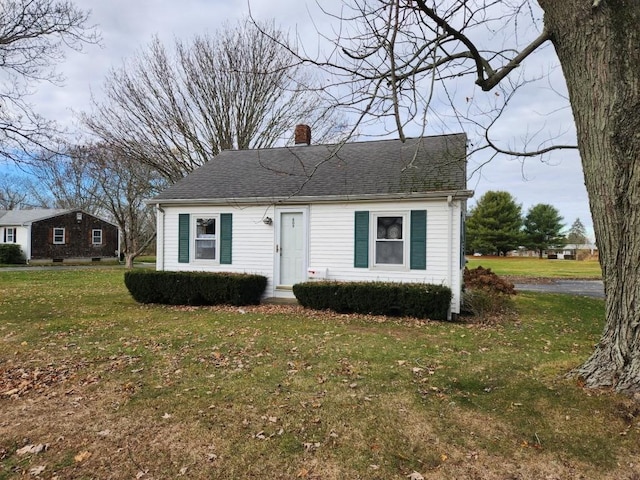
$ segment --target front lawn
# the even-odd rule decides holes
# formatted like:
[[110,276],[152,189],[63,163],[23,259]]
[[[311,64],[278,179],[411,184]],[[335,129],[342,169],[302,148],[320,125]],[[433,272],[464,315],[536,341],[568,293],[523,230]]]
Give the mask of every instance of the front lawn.
[[637,478],[640,444],[639,407],[626,398],[606,392],[584,391],[576,379],[565,379],[565,373],[585,359],[599,337],[604,313],[602,300],[538,294],[517,295],[518,319],[495,327],[312,312],[288,305],[233,308],[144,306],[135,303],[123,287],[123,270],[91,268],[78,271],[0,272],[0,480],[34,476],[63,479],[92,478],[128,479],[201,478],[337,479],[584,478]]
[[535,277],[550,278],[579,279],[600,279],[602,275],[600,265],[596,260],[586,260],[582,261],[574,260],[553,260],[528,257],[500,257],[484,256],[480,257],[470,256],[467,259],[467,267],[471,269],[480,266],[485,268],[489,268],[498,275],[507,276]]

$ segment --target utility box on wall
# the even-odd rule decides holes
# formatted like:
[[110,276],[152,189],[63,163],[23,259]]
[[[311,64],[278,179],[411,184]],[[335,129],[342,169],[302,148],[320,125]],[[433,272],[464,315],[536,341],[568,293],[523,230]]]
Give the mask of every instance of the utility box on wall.
[[312,267],[308,268],[307,273],[309,279],[326,279],[327,277],[327,273],[328,269],[326,267],[324,268],[315,268]]

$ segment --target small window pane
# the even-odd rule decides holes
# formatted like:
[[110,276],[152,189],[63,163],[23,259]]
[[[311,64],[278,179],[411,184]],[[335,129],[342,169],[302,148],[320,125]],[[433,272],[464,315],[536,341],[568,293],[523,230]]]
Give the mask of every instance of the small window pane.
[[216,259],[215,250],[215,241],[207,240],[196,240],[196,258],[201,259]]
[[216,218],[210,218],[206,219],[198,218],[197,221],[197,238],[205,238],[215,236]]
[[401,240],[403,237],[403,217],[378,217],[377,222],[377,239],[386,239]]
[[404,263],[403,246],[403,242],[398,242],[378,241],[376,244],[376,264],[393,264],[400,265]]

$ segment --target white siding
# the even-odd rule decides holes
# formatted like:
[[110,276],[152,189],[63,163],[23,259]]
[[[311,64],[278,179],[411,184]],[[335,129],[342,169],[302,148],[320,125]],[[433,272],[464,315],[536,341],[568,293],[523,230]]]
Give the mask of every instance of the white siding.
[[[452,303],[452,313],[459,313],[461,278],[460,253],[460,223],[461,201],[454,201],[450,208],[445,200],[425,202],[359,203],[331,204],[313,205],[310,213],[310,249],[309,268],[327,269],[327,278],[331,280],[364,281],[391,281],[416,283],[421,282],[451,286],[454,296]],[[387,212],[408,212],[412,210],[427,210],[427,270],[414,270],[406,269],[392,270],[373,267],[354,268],[354,211]]]
[[[459,313],[461,281],[460,248],[460,217],[464,202],[455,200],[449,205],[445,199],[428,201],[360,202],[316,204],[308,206],[308,255],[307,264],[310,269],[326,269],[329,280],[423,282],[450,286],[453,292],[452,313]],[[261,274],[269,278],[265,296],[274,296],[278,294],[274,284],[275,267],[274,263],[277,220],[274,208],[266,206],[233,207],[229,206],[206,207],[198,206],[164,206],[158,217],[159,239],[164,244],[158,246],[158,265],[167,270],[214,271],[226,271]],[[354,268],[354,211],[383,212],[408,212],[412,210],[427,210],[427,270],[411,270],[407,268],[395,270],[376,268]],[[223,265],[193,261],[188,264],[178,262],[178,217],[180,213],[195,216],[233,213],[232,265]],[[274,220],[274,225],[265,225],[262,220],[268,216]],[[408,249],[409,225],[405,234]],[[193,249],[193,238],[189,249]]]
[[[196,271],[251,273],[263,275],[269,279],[266,292],[272,291],[273,263],[273,247],[274,227],[263,223],[263,218],[267,216],[273,217],[273,209],[265,206],[258,207],[234,208],[229,206],[207,207],[173,207],[165,206],[158,217],[158,228],[164,227],[161,236],[165,245],[159,246],[158,253],[163,258],[157,263],[164,266],[164,270],[173,271],[183,270]],[[228,265],[211,262],[193,260],[189,263],[178,263],[178,222],[179,214],[190,214],[192,219],[197,216],[217,215],[230,212],[233,216],[232,223],[232,264]],[[190,251],[193,251],[193,239],[190,235]]]
[[23,226],[8,226],[4,227],[0,227],[0,243],[4,243],[5,229],[11,228],[15,228],[16,234],[16,240],[15,244],[19,245],[21,249],[27,260],[29,260],[30,256],[30,234],[29,227]]

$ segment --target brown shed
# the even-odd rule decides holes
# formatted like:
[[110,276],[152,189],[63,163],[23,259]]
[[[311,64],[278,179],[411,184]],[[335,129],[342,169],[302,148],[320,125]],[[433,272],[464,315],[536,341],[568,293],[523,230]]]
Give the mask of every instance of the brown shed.
[[13,210],[0,212],[0,242],[10,242],[20,244],[27,261],[97,260],[117,257],[119,253],[119,231],[117,225],[78,209],[33,209],[31,210]]

